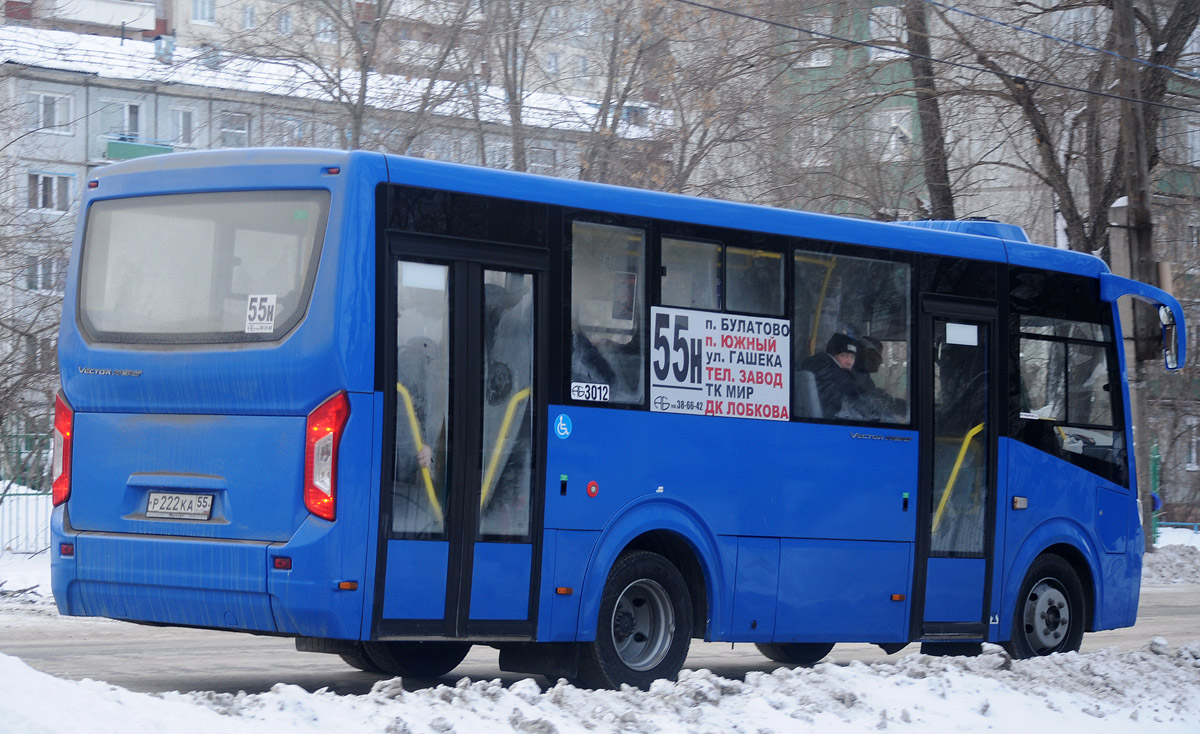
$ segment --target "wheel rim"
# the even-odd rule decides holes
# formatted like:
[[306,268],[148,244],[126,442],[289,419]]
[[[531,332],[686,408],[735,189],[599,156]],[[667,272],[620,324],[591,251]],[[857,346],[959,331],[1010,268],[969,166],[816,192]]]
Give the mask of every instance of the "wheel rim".
[[663,661],[669,651],[675,628],[674,610],[668,594],[660,584],[650,579],[641,579],[630,584],[622,591],[614,607],[611,625],[612,637],[617,655],[626,666],[637,671],[649,670]]
[[1062,586],[1055,579],[1047,578],[1039,581],[1032,587],[1025,603],[1023,619],[1026,638],[1034,653],[1038,655],[1047,655],[1063,647],[1067,642],[1071,621],[1071,610],[1068,598]]

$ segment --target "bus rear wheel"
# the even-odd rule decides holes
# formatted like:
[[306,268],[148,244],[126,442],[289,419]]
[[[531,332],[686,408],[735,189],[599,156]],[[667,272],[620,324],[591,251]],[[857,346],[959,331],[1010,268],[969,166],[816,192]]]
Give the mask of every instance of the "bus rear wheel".
[[471,647],[470,643],[433,641],[429,642],[402,642],[373,641],[361,643],[366,659],[377,667],[380,672],[404,678],[420,678],[424,679],[441,677],[456,668],[467,655]]
[[1027,573],[1015,605],[1011,640],[1002,646],[1015,658],[1029,658],[1063,652],[1078,651],[1081,645],[1086,619],[1086,603],[1082,585],[1075,570],[1061,556],[1045,555],[1036,559]]
[[363,643],[356,643],[353,652],[343,652],[339,654],[342,660],[352,667],[364,672],[376,674],[385,672],[369,658],[363,648]]
[[674,679],[682,666],[688,651],[692,630],[692,611],[691,598],[684,580],[677,568],[661,555],[644,551],[634,551],[619,557],[607,579],[598,615],[596,640],[581,644],[578,685],[590,688],[619,688],[623,683],[646,690],[655,679]]
[[773,661],[790,665],[812,666],[827,656],[834,647],[834,643],[756,643],[756,647],[760,653]]

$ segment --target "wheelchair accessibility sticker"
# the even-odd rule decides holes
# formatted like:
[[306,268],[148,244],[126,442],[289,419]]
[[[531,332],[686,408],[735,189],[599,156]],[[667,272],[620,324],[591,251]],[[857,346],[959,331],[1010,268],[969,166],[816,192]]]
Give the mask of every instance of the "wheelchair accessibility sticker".
[[565,414],[559,414],[556,418],[553,425],[554,432],[557,437],[561,439],[569,438],[572,431],[572,423],[569,417]]

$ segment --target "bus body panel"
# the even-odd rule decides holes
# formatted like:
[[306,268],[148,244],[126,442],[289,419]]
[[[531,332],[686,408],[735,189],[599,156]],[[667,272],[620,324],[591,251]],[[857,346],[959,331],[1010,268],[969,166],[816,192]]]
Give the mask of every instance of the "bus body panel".
[[957,620],[978,619],[983,615],[981,591],[986,585],[987,558],[953,558],[931,557],[929,561],[929,573],[926,584],[924,617],[928,620]]
[[277,631],[267,590],[267,545],[194,539],[168,541],[161,538],[81,533],[74,538],[76,563],[75,576],[69,587],[67,614],[210,627],[270,632]]
[[[1107,588],[1121,588],[1129,584],[1137,585],[1140,573],[1144,539],[1137,517],[1135,491],[1106,482],[1088,472],[1048,456],[1019,442],[1009,440],[1008,493],[1005,555],[1001,567],[1006,599],[1000,610],[1000,639],[1006,639],[1011,626],[1011,614],[1026,571],[1038,554],[1055,545],[1063,544],[1072,547],[1087,563],[1091,586],[1093,624],[1089,629],[1101,630],[1131,625],[1136,617],[1136,605],[1130,606],[1125,598],[1105,593]],[[1013,510],[1011,500],[1013,496],[1027,497],[1029,509]],[[1105,541],[1113,548],[1123,534],[1124,552],[1105,552]],[[1111,521],[1099,513],[1102,508],[1109,514],[1119,513],[1121,519]],[[1117,532],[1118,523],[1123,524],[1123,531]],[[1080,578],[1086,589],[1089,580]]]
[[[316,637],[359,639],[363,633],[363,612],[366,599],[365,590],[373,585],[374,571],[369,560],[374,546],[368,545],[369,529],[377,516],[378,474],[370,463],[376,455],[375,398],[371,393],[348,393],[350,413],[339,444],[336,517],[333,522],[309,515],[285,544],[271,544],[268,553],[268,589],[280,632]],[[281,556],[291,560],[291,570],[274,569],[273,558]],[[343,589],[338,586],[347,581],[355,588]],[[299,494],[301,484],[294,489]]]
[[[774,640],[782,642],[908,642],[909,608],[908,600],[914,566],[913,543],[810,539],[783,539],[781,550],[781,578]],[[737,630],[730,640],[743,640]]]
[[[390,155],[386,156],[391,183],[534,202],[640,217],[649,217],[697,224],[808,238],[816,236],[824,240],[959,257],[969,251],[974,259],[1001,262],[1006,260],[1006,242],[995,237],[945,232],[831,215],[610,185],[519,174],[502,170]],[[1074,252],[1062,262],[1072,271],[1091,275],[1095,264],[1080,264],[1091,259],[1107,270],[1102,260]]]
[[386,578],[380,590],[383,594],[383,617],[389,619],[436,619],[444,616],[449,552],[449,543],[444,541],[402,540],[388,540],[387,546]]
[[[374,293],[360,284],[373,281],[374,251],[357,245],[374,239],[374,183],[382,173],[382,157],[365,154],[328,153],[324,156],[302,156],[304,163],[228,166],[216,169],[177,167],[130,176],[122,165],[97,177],[100,185],[85,196],[83,212],[96,200],[125,196],[212,190],[250,190],[276,187],[295,188],[297,180],[314,181],[331,193],[330,211],[311,298],[301,323],[279,341],[238,344],[140,346],[88,342],[77,319],[77,288],[68,289],[63,304],[64,320],[59,339],[59,358],[64,391],[76,411],[283,415],[304,415],[338,389],[371,391],[374,374]],[[70,278],[78,283],[83,218],[72,251]],[[366,164],[347,168],[347,175],[313,176],[331,165],[346,167],[351,159]],[[293,365],[320,361],[322,370],[305,372],[301,380]]]
[[[111,413],[76,413],[75,475],[70,510],[71,523],[75,530],[283,542],[288,539],[308,514],[300,490],[304,476],[304,418],[215,415],[162,415]],[[201,521],[147,517],[149,496],[158,492],[212,496],[211,520]]]
[[[373,585],[373,555],[366,540],[377,532],[379,435],[374,391],[375,345],[374,248],[361,245],[375,242],[375,186],[387,177],[382,155],[309,150],[281,152],[244,151],[232,166],[230,154],[199,153],[131,162],[104,169],[84,198],[83,213],[96,201],[136,196],[270,189],[323,189],[330,192],[330,207],[310,298],[297,325],[275,341],[228,344],[118,344],[89,341],[77,316],[77,286],[67,289],[59,347],[64,396],[75,411],[73,494],[54,521],[55,541],[75,544],[75,557],[56,559],[51,568],[63,613],[355,639],[363,636],[365,592]],[[306,415],[334,393],[348,390],[351,409],[339,453],[337,523],[309,516],[303,501]],[[214,494],[214,515],[210,521],[146,518],[144,505],[149,491]],[[71,259],[70,282],[78,284],[85,221],[81,220]],[[273,568],[275,557],[289,558],[291,570]],[[103,572],[110,564],[127,569],[124,575]],[[318,370],[297,369],[303,364],[321,364]],[[164,549],[157,563],[150,548]],[[339,591],[341,581],[357,588]]]
[[780,538],[737,537],[736,571],[731,629],[735,633],[749,641],[769,642],[776,638],[776,616],[781,584],[780,566],[781,560],[781,542]]
[[[679,498],[710,524],[715,534],[913,542],[916,531],[917,462],[918,444],[914,432],[890,428],[808,424],[575,407],[549,406],[551,425],[559,414],[567,416],[573,426],[569,438],[560,438],[549,431],[545,523],[548,529],[599,529],[627,503],[651,493]],[[688,450],[663,450],[668,446],[684,447]],[[566,494],[561,480],[567,475]]]
[[[339,448],[337,523],[305,515],[283,541],[241,539],[237,526],[168,520],[126,519],[126,532],[83,531],[72,524],[76,506],[88,507],[103,488],[74,489],[65,511],[58,507],[51,526],[57,543],[73,543],[73,557],[52,562],[52,581],[62,614],[89,616],[352,639],[362,636],[364,588],[368,583],[366,529],[377,494],[371,486],[374,424],[373,395],[350,393],[351,412]],[[246,506],[246,516],[276,514],[272,499],[255,495],[261,485],[230,486],[228,506]],[[195,537],[211,528],[236,530],[225,537]],[[276,558],[288,559],[290,568],[276,568]],[[302,482],[285,489],[300,497]],[[342,581],[355,582],[355,589],[339,589]],[[192,535],[166,535],[182,528]]]
[[[553,642],[575,641],[578,635],[580,606],[584,583],[588,570],[588,564],[600,535],[599,531],[579,531],[547,529],[543,536],[541,588],[536,638],[540,641]],[[570,593],[558,593],[557,589],[570,589]]]
[[683,539],[694,553],[704,576],[709,607],[708,624],[704,640],[727,639],[733,596],[730,581],[736,574],[736,542],[721,543],[704,518],[679,498],[663,494],[651,494],[634,500],[614,513],[608,525],[603,530],[586,565],[575,640],[594,640],[596,635],[598,612],[609,571],[623,550],[636,538],[648,532],[666,531]]
[[526,620],[530,618],[530,570],[532,562],[532,545],[523,543],[481,543],[475,543],[471,590],[470,610],[472,618],[486,620]]

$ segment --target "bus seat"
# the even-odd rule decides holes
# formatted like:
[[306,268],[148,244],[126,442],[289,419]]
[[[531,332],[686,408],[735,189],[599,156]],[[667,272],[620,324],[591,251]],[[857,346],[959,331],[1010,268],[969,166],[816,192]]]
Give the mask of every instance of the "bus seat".
[[819,418],[823,417],[815,376],[813,372],[806,370],[800,370],[795,372],[796,398],[796,406],[795,415],[802,418]]

